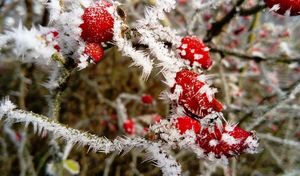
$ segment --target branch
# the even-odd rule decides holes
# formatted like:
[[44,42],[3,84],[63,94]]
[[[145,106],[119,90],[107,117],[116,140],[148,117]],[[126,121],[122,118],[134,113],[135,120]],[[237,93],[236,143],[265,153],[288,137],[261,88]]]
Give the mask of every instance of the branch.
[[286,139],[279,138],[271,135],[272,134],[266,134],[258,133],[257,136],[258,134],[259,138],[268,140],[274,142],[281,144],[288,145],[294,147],[296,148],[294,149],[300,149],[300,142]]
[[249,16],[255,14],[259,12],[267,7],[265,3],[261,4],[259,4],[248,9],[241,8],[238,14],[241,16]]
[[249,126],[247,129],[248,130],[252,130],[256,127],[263,123],[266,119],[267,115],[269,115],[271,113],[275,112],[282,106],[295,99],[297,94],[300,92],[300,83],[296,85],[290,93],[289,95],[284,97],[286,99],[282,99],[281,102],[274,106],[267,112],[260,117],[258,118],[251,124]]
[[85,132],[65,126],[59,123],[44,116],[40,115],[34,113],[21,110],[15,109],[16,107],[10,100],[4,99],[0,104],[0,120],[4,120],[4,122],[9,124],[18,123],[25,123],[25,127],[32,123],[35,133],[41,134],[45,131],[52,133],[54,138],[59,138],[68,143],[69,144],[84,146],[88,146],[89,150],[93,150],[95,152],[102,152],[106,153],[117,152],[121,153],[122,151],[127,152],[134,148],[140,149],[145,151],[147,155],[148,161],[154,161],[154,164],[162,170],[164,176],[168,176],[181,175],[181,167],[177,163],[175,159],[164,150],[160,143],[148,141],[142,138],[121,138],[119,137],[111,141],[104,137],[99,137],[90,133]]
[[243,52],[233,49],[227,49],[223,47],[218,47],[214,45],[210,44],[209,45],[211,52],[213,52],[238,57],[245,60],[252,60],[256,62],[260,62],[264,61],[269,62],[271,61],[272,62],[274,61],[280,63],[284,63],[288,64],[296,62],[300,63],[300,57],[298,58],[299,57],[294,58],[290,58],[285,56],[279,57],[264,57],[253,55],[247,54]]
[[211,41],[213,38],[221,33],[224,26],[230,22],[238,12],[237,8],[246,0],[238,0],[236,4],[234,6],[229,12],[227,15],[226,15],[220,20],[216,22],[212,23],[212,25],[211,29],[207,31],[205,38],[204,36],[204,41],[207,42]]

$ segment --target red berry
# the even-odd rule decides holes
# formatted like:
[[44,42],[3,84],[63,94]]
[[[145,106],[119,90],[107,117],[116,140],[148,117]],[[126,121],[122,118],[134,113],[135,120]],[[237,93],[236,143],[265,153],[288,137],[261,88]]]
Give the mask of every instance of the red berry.
[[145,104],[152,104],[153,102],[153,97],[150,95],[143,95],[141,98],[142,102]]
[[127,119],[123,124],[124,131],[130,135],[134,134],[135,132],[135,124],[133,120],[131,119]]
[[214,111],[220,112],[223,108],[223,105],[216,99],[212,97],[211,98],[210,100],[209,96],[214,96],[212,95],[208,95],[209,91],[210,91],[214,92],[208,86],[206,82],[198,80],[200,75],[192,71],[188,70],[183,70],[179,72],[178,72],[175,79],[176,82],[174,86],[171,90],[173,94],[177,86],[181,88],[182,89],[180,94],[178,98],[178,104],[183,107],[187,114],[195,118],[202,118]]
[[101,44],[95,43],[86,43],[85,49],[84,53],[88,55],[90,57],[91,57],[94,62],[97,63],[103,58],[104,52],[103,48],[102,48]]
[[219,158],[223,155],[227,157],[230,157],[235,156],[240,154],[246,150],[254,151],[257,147],[257,140],[255,136],[255,135],[250,132],[248,132],[236,126],[237,127],[232,127],[224,125],[225,126],[220,129],[215,126],[215,128],[213,129],[206,128],[202,130],[201,131],[197,136],[197,144],[203,149],[206,154],[212,153],[218,158]]
[[196,134],[200,132],[200,129],[201,127],[199,122],[195,120],[190,117],[186,116],[182,116],[184,117],[180,117],[176,118],[176,127],[180,132],[180,134],[182,134],[186,132],[188,130],[193,130]]
[[274,13],[275,12],[279,14],[283,15],[289,12],[290,10],[290,16],[295,16],[300,15],[300,0],[265,0],[265,2],[269,8],[274,9]]
[[181,40],[181,44],[179,48],[178,48],[181,58],[189,61],[190,62],[190,66],[192,66],[195,64],[196,64],[200,65],[203,69],[207,69],[211,67],[212,63],[209,52],[209,48],[203,43],[203,41],[195,36],[186,36]]
[[90,7],[86,8],[82,17],[83,22],[80,26],[82,30],[81,36],[85,41],[99,43],[108,41],[112,40],[113,36],[113,32],[114,20],[112,16],[107,10],[107,8],[112,6],[112,4],[111,4],[105,0],[101,0],[103,1],[98,1]]

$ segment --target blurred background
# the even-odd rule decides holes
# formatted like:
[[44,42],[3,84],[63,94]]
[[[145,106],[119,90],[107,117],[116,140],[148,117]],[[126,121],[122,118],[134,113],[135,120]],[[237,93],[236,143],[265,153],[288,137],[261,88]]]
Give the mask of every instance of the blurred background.
[[[195,0],[178,0],[177,8],[169,14],[161,22],[165,25],[177,30],[180,35],[196,35],[206,40],[212,51],[211,55],[214,61],[213,68],[205,73],[211,75],[213,85],[218,88],[217,98],[226,106],[224,113],[225,118],[229,121],[237,123],[245,129],[250,130],[255,130],[260,139],[260,152],[253,155],[244,154],[236,158],[232,158],[228,166],[213,164],[200,160],[193,154],[186,151],[173,151],[178,162],[182,165],[183,175],[235,175],[272,176],[276,175],[295,176],[300,175],[300,96],[296,93],[300,91],[300,30],[300,18],[281,16],[269,11],[265,6],[263,1],[253,0],[245,1],[238,6],[239,10],[248,13],[234,13],[233,17],[223,25],[215,26],[215,22],[222,20],[235,6],[237,1],[223,2],[215,7],[201,9],[200,5],[207,1]],[[105,58],[96,65],[91,65],[86,69],[72,73],[62,97],[60,117],[58,121],[71,127],[109,138],[113,139],[117,136],[130,135],[144,136],[148,126],[161,118],[165,118],[169,113],[169,105],[160,99],[159,95],[167,87],[161,82],[162,78],[158,70],[154,70],[149,79],[144,82],[141,78],[141,69],[130,66],[131,60],[122,56],[115,46],[105,50]],[[148,176],[161,175],[160,170],[147,162],[143,162],[145,158],[143,154],[134,150],[123,156],[116,154],[107,155],[100,153],[88,152],[87,148],[80,148],[74,147],[64,162],[55,162],[68,148],[62,143],[52,143],[48,133],[41,136],[35,135],[31,127],[25,128],[21,125],[8,126],[0,122],[0,175],[50,175],[54,173],[58,175],[105,175],[120,176],[143,175]],[[0,53],[0,98],[10,96],[11,100],[17,104],[19,108],[46,115],[49,111],[49,101],[50,93],[44,85],[48,80],[51,69],[31,63],[23,63],[9,50],[2,49]],[[21,22],[29,28],[33,26],[46,26],[49,22],[49,14],[42,0],[0,0],[0,33],[15,27]],[[133,25],[136,20],[143,17],[143,11],[146,5],[152,5],[156,0],[122,0],[122,9],[126,12],[128,25]],[[111,105],[122,95],[128,98],[124,101],[128,117],[133,120],[136,127],[136,133],[129,134],[118,126],[117,111]],[[144,103],[141,98],[146,95],[150,95],[153,100],[149,103]],[[80,172],[74,174],[71,170]]]

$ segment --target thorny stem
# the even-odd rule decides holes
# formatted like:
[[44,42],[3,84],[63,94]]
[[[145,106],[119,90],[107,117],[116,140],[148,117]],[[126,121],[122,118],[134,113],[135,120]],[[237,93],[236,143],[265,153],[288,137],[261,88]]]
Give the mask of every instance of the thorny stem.
[[64,91],[67,87],[67,83],[70,77],[72,72],[74,69],[74,63],[66,61],[63,57],[57,54],[52,55],[52,59],[58,62],[58,63],[63,66],[60,68],[58,80],[58,87],[53,91],[52,96],[52,116],[54,119],[59,121],[60,115],[61,105],[61,101],[63,94]]
[[52,120],[45,116],[22,110],[17,110],[13,104],[9,100],[5,100],[1,102],[2,106],[0,106],[1,119],[5,119],[4,121],[9,124],[18,123],[25,123],[26,127],[27,125],[32,124],[35,132],[40,134],[44,131],[51,132],[54,136],[54,138],[60,138],[69,143],[74,145],[77,144],[83,146],[87,146],[95,152],[101,152],[108,153],[115,152],[128,151],[135,148],[145,151],[150,157],[151,155],[150,161],[155,161],[156,165],[162,169],[163,175],[167,176],[180,175],[181,171],[181,167],[177,163],[175,159],[164,149],[160,143],[149,141],[143,138],[117,138],[112,141],[109,140],[104,137],[100,137],[87,132],[82,132],[76,129],[70,128],[53,120]]

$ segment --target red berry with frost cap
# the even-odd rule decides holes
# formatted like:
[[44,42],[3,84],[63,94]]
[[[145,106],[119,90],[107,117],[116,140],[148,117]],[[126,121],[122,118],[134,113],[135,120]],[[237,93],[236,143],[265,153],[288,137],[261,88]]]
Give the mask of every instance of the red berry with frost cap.
[[201,131],[197,136],[197,144],[203,149],[205,154],[213,154],[217,158],[223,157],[221,156],[232,157],[238,155],[244,152],[252,153],[256,152],[258,145],[258,140],[253,132],[246,131],[241,128],[236,126],[224,125],[220,130],[216,125],[214,129],[206,128]]
[[96,63],[100,62],[104,55],[104,51],[101,45],[102,44],[94,43],[86,43],[86,44],[85,48],[84,53],[87,55]]
[[171,93],[175,94],[179,94],[177,99],[178,105],[182,106],[184,110],[187,115],[196,119],[200,119],[213,112],[213,111],[218,112],[222,111],[223,105],[216,99],[214,97],[215,90],[209,87],[208,83],[206,83],[204,76],[192,71],[188,70],[182,70],[176,74],[175,84],[171,90]]
[[132,119],[128,119],[124,121],[123,126],[124,130],[127,134],[131,135],[135,133],[135,123]]
[[82,30],[81,36],[83,40],[87,41],[88,42],[99,43],[108,41],[112,40],[113,36],[113,32],[114,20],[112,16],[107,10],[107,8],[111,7],[113,5],[111,4],[105,0],[101,0],[96,2],[91,6],[85,9],[83,14],[82,17],[83,22],[80,26]]
[[153,102],[153,97],[150,95],[145,94],[145,96],[144,94],[141,98],[142,103],[147,104],[152,104]]
[[288,14],[286,15],[295,16],[300,15],[300,0],[265,0],[265,2],[269,8],[273,10],[276,13],[283,15]]
[[211,67],[212,63],[212,61],[209,53],[209,49],[203,42],[203,41],[195,36],[187,36],[183,38],[182,38],[180,47],[178,48],[179,54],[180,55],[182,59],[188,60],[190,62],[190,66],[198,65],[204,69],[208,69]]

